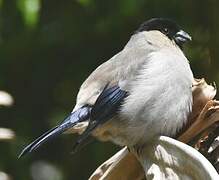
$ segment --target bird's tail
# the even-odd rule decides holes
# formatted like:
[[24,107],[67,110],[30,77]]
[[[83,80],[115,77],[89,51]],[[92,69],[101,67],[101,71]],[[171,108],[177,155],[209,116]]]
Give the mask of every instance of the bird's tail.
[[73,112],[67,117],[65,119],[61,124],[53,128],[42,135],[35,140],[23,149],[19,156],[19,158],[25,155],[26,154],[36,150],[40,146],[45,143],[49,140],[55,137],[56,137],[74,126],[78,123],[86,120],[89,119],[91,107],[87,106],[84,106]]

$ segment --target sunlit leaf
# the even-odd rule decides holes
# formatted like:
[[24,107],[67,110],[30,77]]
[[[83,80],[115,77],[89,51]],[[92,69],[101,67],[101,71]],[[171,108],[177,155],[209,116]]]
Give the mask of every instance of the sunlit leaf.
[[14,131],[10,130],[12,129],[4,128],[0,128],[0,140],[2,141],[6,141],[11,140],[15,138],[15,135]]
[[24,21],[27,26],[30,27],[35,27],[36,23],[37,24],[39,16],[40,6],[40,2],[42,1],[38,0],[18,0],[17,3],[18,1],[18,6],[23,16]]
[[7,92],[1,91],[0,92],[0,106],[9,106],[13,104],[13,97],[9,94]]
[[0,0],[0,8],[1,8],[3,1],[4,0]]
[[34,180],[63,180],[63,176],[62,173],[59,168],[58,168],[52,164],[48,162],[44,161],[37,161],[33,163],[31,167],[31,175],[33,179]]
[[84,6],[89,6],[91,4],[91,0],[78,0],[79,3]]
[[138,10],[141,6],[142,1],[125,0],[121,0],[120,3],[121,9],[121,13],[126,16],[134,15]]
[[4,172],[0,171],[0,180],[9,180],[12,179],[8,176],[10,175],[8,175]]

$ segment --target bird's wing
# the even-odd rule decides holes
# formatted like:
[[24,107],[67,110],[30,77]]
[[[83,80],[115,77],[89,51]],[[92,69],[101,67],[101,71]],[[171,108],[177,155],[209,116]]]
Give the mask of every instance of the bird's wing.
[[110,87],[106,85],[102,92],[98,97],[96,101],[91,110],[90,116],[90,120],[87,128],[86,129],[78,139],[74,147],[74,152],[76,152],[83,144],[95,128],[109,120],[113,117],[116,116],[126,96],[127,97],[128,96],[128,92],[120,89],[121,88],[117,85]]

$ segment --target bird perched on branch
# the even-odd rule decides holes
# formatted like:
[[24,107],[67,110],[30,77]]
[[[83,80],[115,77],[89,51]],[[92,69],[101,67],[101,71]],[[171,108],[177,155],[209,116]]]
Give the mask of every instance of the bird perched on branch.
[[80,135],[76,143],[76,149],[91,135],[103,141],[111,141],[119,145],[131,147],[137,145],[143,145],[150,142],[153,137],[159,135],[174,136],[182,127],[186,122],[188,116],[192,109],[192,87],[193,75],[187,59],[182,51],[182,47],[185,42],[192,38],[185,32],[174,22],[168,19],[160,18],[153,18],[143,23],[131,37],[123,50],[101,65],[88,77],[82,85],[79,91],[75,107],[68,117],[61,123],[38,138],[30,144],[21,152],[20,156],[35,150],[41,145],[50,139],[70,129],[79,123],[85,121],[89,122],[88,126],[84,132]]

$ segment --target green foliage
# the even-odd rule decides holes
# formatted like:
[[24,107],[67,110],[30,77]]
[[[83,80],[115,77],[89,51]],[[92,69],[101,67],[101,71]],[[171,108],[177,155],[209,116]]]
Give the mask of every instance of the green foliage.
[[0,7],[1,7],[3,0],[0,0]]
[[12,94],[15,101],[13,108],[0,108],[0,126],[12,129],[16,132],[16,140],[11,143],[0,142],[0,170],[8,173],[15,179],[31,179],[31,169],[38,160],[52,164],[62,172],[64,180],[77,179],[86,179],[99,164],[116,152],[118,148],[109,143],[105,144],[97,142],[88,146],[80,152],[74,155],[69,155],[75,139],[71,136],[63,136],[42,147],[39,151],[18,161],[17,157],[23,146],[60,121],[70,112],[74,104],[78,89],[85,78],[100,64],[108,59],[121,50],[140,23],[152,17],[168,17],[178,22],[193,38],[193,42],[185,46],[185,52],[191,63],[192,68],[196,77],[205,77],[209,83],[213,81],[219,82],[219,54],[218,50],[219,44],[219,32],[218,9],[219,1],[209,0],[184,1],[150,0],[120,0],[114,1],[92,0],[67,0],[63,1],[57,0],[0,0],[0,88]]
[[77,0],[81,5],[87,7],[85,6],[89,6],[92,2],[92,0]]
[[40,0],[18,0],[17,3],[18,7],[20,10],[22,14],[23,18],[23,20],[28,27],[32,27],[36,26],[37,22],[38,22],[40,6]]

